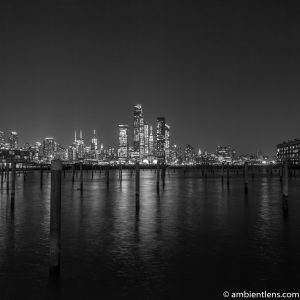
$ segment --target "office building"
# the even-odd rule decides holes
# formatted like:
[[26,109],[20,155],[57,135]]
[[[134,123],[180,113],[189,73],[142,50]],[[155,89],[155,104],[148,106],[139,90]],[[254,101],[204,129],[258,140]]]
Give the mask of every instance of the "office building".
[[157,120],[156,140],[156,156],[158,160],[163,161],[165,160],[165,118],[163,117],[158,117]]
[[55,143],[54,138],[50,137],[48,137],[43,140],[43,154],[44,158],[48,159],[52,159],[54,158],[55,150]]
[[154,142],[153,127],[151,124],[149,127],[149,153],[147,153],[151,156],[153,156],[155,151]]
[[144,123],[142,107],[140,104],[138,104],[134,106],[134,124],[133,141],[134,155],[137,157],[142,158],[144,154]]
[[170,126],[167,124],[165,124],[165,158],[166,162],[169,162],[170,160]]
[[235,156],[235,150],[229,145],[225,146],[217,146],[215,154],[219,162],[227,162],[232,163],[233,160]]
[[298,165],[300,164],[300,140],[298,139],[294,139],[277,145],[277,161],[280,163],[287,162],[291,164]]
[[119,125],[119,139],[118,156],[118,160],[123,162],[127,161],[128,157],[129,157],[128,153],[129,149],[128,140],[128,125]]
[[144,155],[147,156],[149,155],[149,126],[145,121],[144,123]]
[[9,148],[12,149],[17,149],[18,147],[18,136],[17,132],[11,132],[9,137],[8,140]]

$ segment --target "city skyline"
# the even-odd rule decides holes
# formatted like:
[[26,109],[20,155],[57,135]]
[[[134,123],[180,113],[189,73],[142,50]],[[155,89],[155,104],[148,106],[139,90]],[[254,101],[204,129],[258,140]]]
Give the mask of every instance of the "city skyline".
[[211,152],[217,145],[232,144],[242,152],[255,152],[259,149],[268,154],[272,154],[278,142],[298,138],[300,122],[297,113],[300,109],[299,70],[300,62],[298,58],[300,22],[296,12],[298,8],[295,4],[265,3],[216,3],[185,5],[178,1],[166,2],[150,2],[131,5],[123,2],[105,5],[68,2],[54,2],[50,5],[41,3],[33,7],[26,4],[5,3],[1,8],[0,15],[3,25],[0,30],[1,45],[0,54],[2,58],[0,71],[1,111],[0,127],[4,130],[16,130],[25,141],[33,141],[48,136],[54,136],[65,145],[71,142],[71,133],[76,127],[86,133],[95,128],[105,144],[110,145],[116,144],[117,124],[131,124],[131,117],[123,112],[139,102],[147,111],[145,118],[150,121],[155,120],[158,113],[167,117],[174,133],[173,137],[181,146],[192,142],[195,148],[206,148]]
[[[39,128],[39,136],[33,137],[30,133],[15,127],[11,128],[7,126],[4,126],[0,129],[5,132],[18,132],[20,144],[40,142],[46,137],[52,137],[64,146],[71,144],[74,140],[71,133],[75,131],[80,132],[85,136],[85,139],[90,140],[93,138],[93,133],[96,129],[98,138],[101,139],[101,143],[111,147],[118,147],[118,130],[117,128],[120,122],[113,122],[115,128],[111,131],[115,136],[108,135],[104,130],[102,131],[100,126],[88,127],[84,124],[75,128],[71,128],[71,131],[67,133],[61,130],[55,134],[53,131],[48,131],[48,134],[43,134],[43,129]],[[238,149],[240,153],[246,154],[253,153],[262,152],[268,155],[276,155],[276,147],[278,143],[291,140],[298,139],[299,135],[294,136],[289,134],[281,139],[276,140],[274,145],[265,146],[265,148],[262,147],[262,143],[257,142],[247,149],[244,145],[240,148],[235,145],[239,145],[239,140],[232,139],[226,142],[224,138],[222,139],[223,143],[215,141],[215,144],[212,136],[210,139],[210,144],[204,141],[200,142],[196,140],[194,141],[189,140],[187,135],[185,144],[175,141],[176,133],[175,128],[172,135],[172,142],[183,146],[191,144],[197,149],[205,150],[209,152],[214,152],[217,146],[224,145],[234,145]],[[128,126],[130,140],[133,139],[134,133],[134,126],[129,115],[122,119],[130,120],[125,124],[129,123],[129,128]],[[154,117],[151,123],[155,124],[157,117]],[[32,137],[29,141],[27,137]],[[268,151],[264,149],[271,149]],[[67,138],[61,138],[67,136]]]
[[[154,123],[154,125],[145,120],[141,103],[133,106],[133,119],[130,125],[118,125],[119,131],[115,138],[115,143],[111,145],[105,145],[105,149],[113,149],[118,157],[125,157],[129,158],[129,151],[135,153],[132,157],[138,157],[141,159],[148,155],[153,156],[155,151],[156,155],[169,157],[171,147],[181,147],[182,149],[192,147],[195,153],[199,152],[218,153],[218,148],[231,147],[229,143],[222,145],[216,144],[214,149],[211,151],[206,147],[196,148],[192,142],[182,145],[172,138],[170,142],[170,125],[166,124],[166,117],[157,117]],[[84,147],[88,147],[92,151],[98,150],[104,146],[104,140],[96,133],[97,129],[89,130],[89,134],[83,133],[83,129],[74,129],[74,138],[71,142],[66,144],[61,142],[56,136],[45,136],[40,139],[35,139],[35,142],[27,141],[22,141],[17,131],[7,131],[9,132],[0,131],[2,145],[6,139],[10,145],[12,137],[15,136],[16,141],[12,142],[19,147],[9,147],[13,149],[16,148],[20,149],[27,145],[34,146],[38,144],[42,145],[46,140],[50,140],[60,146],[66,149],[74,145],[77,147],[82,148],[80,157],[83,157]],[[241,155],[257,155],[262,154],[262,150],[258,148],[256,152],[238,153]],[[273,153],[269,154],[265,153],[263,154],[269,156],[274,156],[276,152],[276,148]],[[119,154],[120,148],[123,148],[121,154]],[[160,148],[164,154],[157,154],[160,152]],[[126,139],[126,148],[125,145],[124,139]],[[121,132],[122,137],[119,136]]]
[[[256,153],[238,153],[234,146],[230,145],[217,145],[215,151],[211,152],[204,148],[195,149],[192,143],[181,145],[172,139],[171,128],[166,122],[166,117],[157,117],[154,125],[148,122],[144,117],[144,112],[141,104],[137,104],[133,106],[131,125],[118,125],[118,146],[104,145],[102,140],[98,137],[96,129],[92,129],[92,136],[87,138],[83,135],[83,131],[75,129],[73,142],[67,145],[63,145],[54,137],[45,137],[40,141],[31,144],[27,142],[21,146],[18,133],[14,131],[6,134],[0,130],[0,148],[6,150],[15,150],[19,149],[33,151],[32,154],[20,153],[21,156],[31,157],[32,160],[49,162],[56,157],[67,161],[90,160],[101,162],[109,162],[132,163],[138,161],[148,164],[154,164],[159,161],[169,164],[192,164],[229,162],[239,164],[247,161],[253,163],[275,163],[277,160],[282,162],[283,157],[294,162],[298,162],[298,148],[299,140],[295,139],[286,143],[277,144],[277,159],[274,155],[268,156],[259,149]],[[9,155],[2,153],[2,157]]]

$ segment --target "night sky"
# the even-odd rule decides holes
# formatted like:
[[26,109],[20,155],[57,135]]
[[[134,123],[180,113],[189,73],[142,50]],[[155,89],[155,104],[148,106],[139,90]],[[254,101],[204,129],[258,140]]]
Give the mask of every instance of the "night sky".
[[22,141],[36,142],[46,136],[53,136],[67,146],[73,141],[74,129],[82,129],[86,140],[90,140],[93,128],[97,129],[99,140],[107,146],[117,144],[118,124],[133,124],[133,104],[142,103],[146,122],[154,123],[157,116],[165,116],[171,127],[171,143],[190,144],[213,152],[217,146],[230,144],[240,153],[254,153],[259,149],[268,154],[275,153],[276,144],[289,139],[300,138],[300,10],[299,1],[204,1],[210,4],[190,4],[186,1],[57,1],[17,2],[9,0],[0,3],[0,91],[1,107],[0,130],[17,130]]

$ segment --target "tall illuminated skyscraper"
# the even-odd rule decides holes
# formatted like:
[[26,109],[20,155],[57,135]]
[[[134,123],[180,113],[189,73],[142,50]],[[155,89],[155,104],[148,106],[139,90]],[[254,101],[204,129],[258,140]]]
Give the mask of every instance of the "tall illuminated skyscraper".
[[145,121],[144,126],[144,154],[147,156],[149,153],[149,126]]
[[76,130],[75,133],[75,141],[77,156],[78,159],[83,159],[84,157],[84,140],[82,135],[82,131],[80,129],[80,136],[78,140],[76,136]]
[[43,140],[43,155],[48,159],[54,158],[55,150],[55,143],[54,138],[50,137],[48,137]]
[[151,124],[149,127],[149,155],[153,156],[154,154],[154,140],[153,131],[153,127]]
[[93,135],[91,145],[91,151],[94,151],[98,149],[98,140],[96,135],[96,131],[94,128],[93,133]]
[[156,155],[158,160],[164,161],[165,159],[165,118],[163,117],[158,117],[157,120],[157,125],[156,144]]
[[5,145],[5,133],[2,131],[0,131],[0,148],[3,148]]
[[17,149],[18,147],[18,136],[17,132],[11,132],[10,137],[9,135],[8,141],[10,149]]
[[119,161],[126,161],[128,158],[128,147],[129,149],[128,140],[128,125],[119,125],[119,142],[118,153],[118,157]]
[[141,158],[143,157],[144,153],[144,123],[142,107],[140,104],[138,104],[134,106],[134,128],[133,147],[135,155]]
[[169,162],[170,158],[170,126],[167,124],[165,124],[165,158],[166,162]]

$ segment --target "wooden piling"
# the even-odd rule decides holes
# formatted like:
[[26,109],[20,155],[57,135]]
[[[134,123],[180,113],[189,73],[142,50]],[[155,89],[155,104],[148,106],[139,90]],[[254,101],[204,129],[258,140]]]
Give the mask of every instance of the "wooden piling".
[[75,163],[73,163],[72,166],[72,183],[74,183],[75,171]]
[[288,163],[286,162],[284,162],[283,167],[282,185],[282,193],[284,198],[287,198],[288,196]]
[[222,163],[221,170],[221,181],[223,185],[224,179],[224,163]]
[[120,163],[119,168],[119,181],[122,182],[122,166]]
[[9,168],[9,164],[10,163],[6,162],[6,183],[7,191],[9,191],[9,173],[10,169]]
[[16,163],[14,160],[11,165],[12,170],[11,171],[11,209],[14,209],[15,203],[15,187],[16,171]]
[[62,164],[60,160],[51,160],[51,189],[50,212],[50,273],[58,273],[60,270],[60,263],[61,241],[61,180]]
[[249,163],[245,162],[244,167],[244,190],[247,195],[248,192],[248,164]]
[[111,166],[107,165],[106,170],[106,178],[107,188],[109,186],[109,182],[110,180],[109,175],[110,167]]
[[41,162],[40,167],[40,186],[42,189],[43,185],[43,166]]
[[26,168],[26,164],[24,167],[22,164],[23,172],[23,180],[26,181],[26,175],[27,177]]
[[139,205],[140,199],[140,166],[138,161],[135,166],[136,183],[135,187],[136,187],[136,207],[138,210],[140,203]]
[[157,166],[156,173],[157,177],[156,180],[156,184],[157,192],[159,192],[160,184],[160,167],[159,162],[157,162]]
[[229,169],[229,162],[227,162],[227,186],[229,186],[229,176],[230,178]]
[[84,163],[80,162],[80,192],[83,193],[83,164]]
[[165,180],[166,166],[164,162],[162,165],[161,177],[162,181],[163,189],[165,188]]
[[1,190],[3,187],[4,173],[4,167],[2,163],[1,165]]
[[279,165],[279,172],[280,182],[282,182],[283,176],[283,165]]

